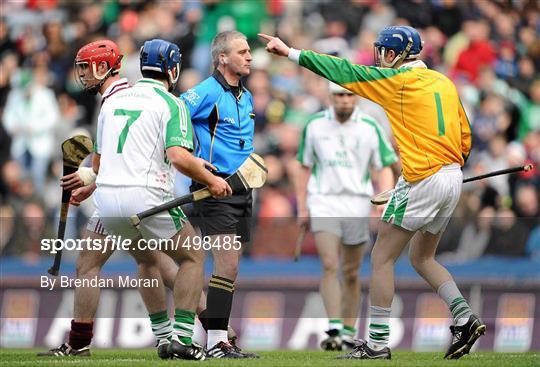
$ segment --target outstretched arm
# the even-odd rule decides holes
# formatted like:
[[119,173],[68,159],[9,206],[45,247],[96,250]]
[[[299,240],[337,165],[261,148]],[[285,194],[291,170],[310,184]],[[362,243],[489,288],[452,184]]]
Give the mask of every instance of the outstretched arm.
[[381,68],[354,64],[348,60],[307,50],[297,50],[288,46],[281,40],[277,37],[273,37],[265,34],[259,33],[259,35],[263,40],[267,41],[266,50],[270,53],[280,56],[287,57],[291,60],[321,76],[335,83],[340,85],[358,95],[371,100],[380,105],[384,105],[387,100],[395,95],[395,92],[399,90],[402,86],[403,82],[399,75],[410,70],[406,68],[398,69]]

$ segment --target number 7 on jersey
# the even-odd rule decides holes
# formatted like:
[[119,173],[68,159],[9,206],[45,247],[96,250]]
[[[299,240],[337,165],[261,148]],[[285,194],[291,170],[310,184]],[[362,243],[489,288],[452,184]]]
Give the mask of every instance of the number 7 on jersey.
[[117,149],[117,153],[122,153],[124,145],[128,135],[130,126],[137,120],[142,112],[141,110],[133,110],[117,109],[113,112],[115,116],[128,116],[126,123],[120,134]]

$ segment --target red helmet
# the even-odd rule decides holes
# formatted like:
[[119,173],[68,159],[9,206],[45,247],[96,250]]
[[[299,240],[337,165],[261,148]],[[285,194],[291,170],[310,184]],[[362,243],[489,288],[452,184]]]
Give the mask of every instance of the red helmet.
[[122,55],[120,54],[118,46],[112,41],[104,39],[90,43],[82,47],[78,52],[75,60],[76,64],[83,63],[88,63],[93,68],[102,61],[106,61],[112,71],[120,71]]
[[[76,55],[75,64],[78,76],[86,91],[95,94],[109,76],[119,72],[123,55],[120,54],[118,46],[112,41],[104,39],[90,43],[82,47]],[[106,71],[99,74],[98,65],[104,61],[107,62],[108,68]],[[87,68],[91,70],[92,79],[88,76],[83,76],[84,73],[79,71]],[[98,80],[98,84],[94,82]]]

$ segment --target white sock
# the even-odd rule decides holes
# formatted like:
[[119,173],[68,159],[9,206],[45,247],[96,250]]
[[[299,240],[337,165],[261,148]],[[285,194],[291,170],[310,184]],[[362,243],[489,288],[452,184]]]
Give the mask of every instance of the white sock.
[[329,322],[329,330],[335,329],[341,331],[343,328],[343,324],[341,319],[330,319]]
[[207,349],[209,349],[213,347],[220,342],[228,342],[227,335],[227,330],[208,330],[207,335]]
[[368,345],[371,349],[376,350],[381,350],[388,346],[390,330],[389,327],[390,316],[391,312],[391,308],[385,308],[377,306],[370,306],[370,317],[369,332]]

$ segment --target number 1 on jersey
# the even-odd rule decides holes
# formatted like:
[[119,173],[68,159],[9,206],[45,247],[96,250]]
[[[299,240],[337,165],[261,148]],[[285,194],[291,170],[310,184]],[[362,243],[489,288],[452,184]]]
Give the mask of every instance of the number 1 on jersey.
[[438,125],[438,135],[440,136],[444,136],[445,134],[445,128],[444,119],[441,100],[439,92],[435,92],[434,95],[437,109]]
[[115,116],[128,116],[127,122],[122,130],[121,135],[120,133],[117,149],[117,153],[123,153],[123,147],[127,138],[129,131],[130,126],[138,119],[142,111],[138,110],[133,110],[117,109],[113,112]]

